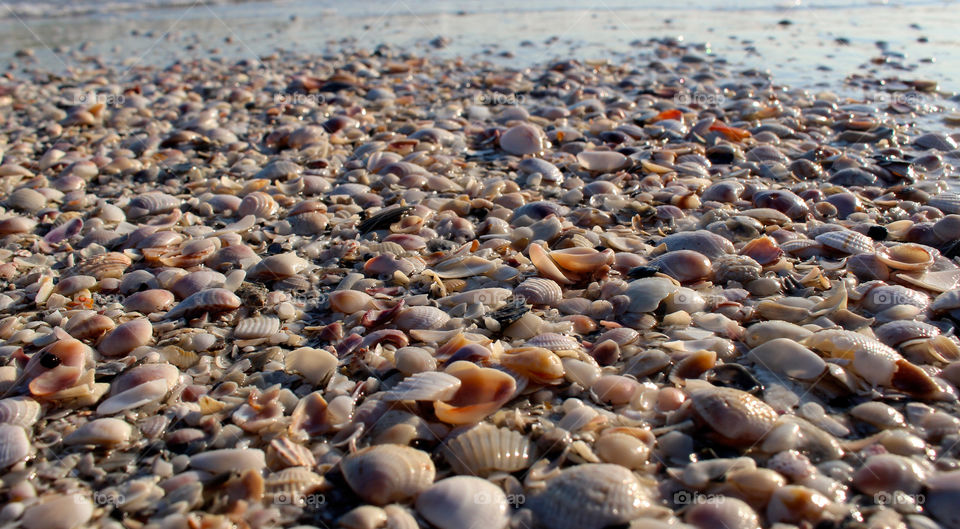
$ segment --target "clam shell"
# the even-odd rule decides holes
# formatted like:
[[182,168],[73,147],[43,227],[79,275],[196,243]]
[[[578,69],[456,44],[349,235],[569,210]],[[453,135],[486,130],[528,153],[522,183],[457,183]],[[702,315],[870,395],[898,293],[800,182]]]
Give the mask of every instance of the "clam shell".
[[631,471],[619,465],[609,464],[593,464],[587,463],[565,469],[557,476],[548,480],[545,491],[527,500],[538,525],[555,529],[597,529],[625,524],[639,517],[652,504],[652,493],[645,488]]
[[326,350],[304,347],[287,353],[284,359],[285,368],[289,371],[299,374],[312,384],[317,386],[325,384],[337,368],[339,361],[335,356]]
[[416,500],[416,509],[420,515],[438,529],[460,529],[474,527],[481,527],[485,529],[504,529],[509,522],[507,498],[501,489],[488,481],[474,476],[454,476],[438,481],[423,492]]
[[516,126],[509,129],[500,136],[499,143],[502,149],[511,154],[520,155],[533,154],[544,150],[546,139],[540,128],[530,124],[524,123]]
[[731,388],[716,387],[694,389],[690,395],[694,410],[724,443],[734,446],[750,445],[759,441],[771,430],[779,416],[773,408],[749,393]]
[[925,338],[931,338],[940,335],[941,331],[938,327],[924,322],[912,320],[897,320],[878,326],[874,331],[877,338],[885,344],[891,347],[896,347],[902,343],[911,340]]
[[258,316],[251,318],[246,318],[240,321],[236,326],[234,330],[234,337],[238,339],[250,339],[270,337],[279,332],[281,324],[279,318],[271,316]]
[[124,309],[130,312],[138,312],[147,315],[157,312],[161,312],[166,310],[173,305],[175,298],[174,294],[169,291],[162,289],[151,289],[135,293],[123,300]]
[[765,368],[788,377],[804,380],[813,380],[823,374],[827,367],[825,361],[817,354],[789,338],[777,338],[766,342],[751,350],[748,354],[748,358]]
[[240,218],[249,215],[253,215],[254,217],[264,219],[273,217],[277,213],[279,206],[275,200],[268,194],[260,191],[256,191],[245,196],[242,200],[237,210],[237,214]]
[[264,452],[258,449],[248,448],[209,450],[205,452],[193,455],[190,459],[189,463],[192,468],[218,474],[225,472],[237,472],[241,473],[247,470],[261,471],[266,465]]
[[681,287],[667,279],[659,277],[649,277],[635,280],[629,283],[627,288],[624,293],[630,300],[627,311],[636,313],[643,312],[651,312],[655,311],[662,301]]
[[912,243],[904,243],[889,247],[885,247],[878,250],[876,254],[878,259],[891,268],[898,270],[915,271],[924,270],[930,267],[934,261],[934,255],[933,251],[921,245]]
[[158,192],[150,192],[133,198],[130,202],[126,213],[129,219],[136,219],[145,216],[166,213],[180,207],[182,200],[167,194]]
[[123,444],[130,440],[134,428],[125,420],[110,418],[100,418],[86,423],[63,439],[64,444],[71,445],[77,444],[110,447]]
[[42,497],[38,502],[33,504],[26,509],[20,519],[20,523],[24,529],[73,529],[84,527],[93,515],[94,506],[89,498],[89,494],[85,495],[81,493],[73,493],[71,494],[54,494]]
[[309,264],[306,260],[298,256],[294,253],[286,253],[270,256],[260,261],[248,271],[247,278],[254,280],[275,280],[288,278],[299,274],[305,270]]
[[583,151],[577,155],[577,160],[581,168],[585,169],[589,171],[605,173],[615,171],[623,168],[627,166],[629,161],[627,157],[618,152],[612,151]]
[[75,268],[78,274],[94,276],[98,281],[107,278],[121,278],[125,270],[131,266],[132,260],[124,254],[116,252],[110,252],[87,259]]
[[554,306],[562,299],[563,295],[562,289],[558,283],[550,279],[535,277],[533,278],[528,278],[515,288],[513,292],[515,296],[524,298],[527,303],[534,305],[539,305]]
[[844,229],[844,230],[831,231],[820,234],[815,237],[816,242],[824,246],[852,255],[864,253],[870,253],[874,252],[874,241],[867,236],[858,232],[851,230]]
[[388,444],[372,446],[349,455],[341,460],[340,467],[344,477],[351,489],[366,502],[378,505],[404,501],[416,496],[428,488],[433,483],[436,472],[434,465],[428,453],[406,446]]
[[145,405],[160,400],[166,395],[170,388],[168,381],[161,379],[156,379],[145,382],[134,387],[118,393],[101,402],[96,411],[100,415],[110,415]]
[[499,428],[487,423],[482,423],[447,441],[443,454],[456,473],[484,476],[496,471],[513,472],[526,468],[530,465],[533,454],[533,445],[528,438],[518,432],[504,428]]
[[9,207],[21,211],[29,213],[35,213],[41,209],[46,205],[47,199],[43,194],[33,189],[27,188],[21,188],[11,192],[5,203]]
[[39,420],[41,413],[41,405],[34,400],[28,397],[13,397],[0,400],[0,423],[4,423],[29,428]]
[[561,351],[577,351],[581,349],[581,343],[575,338],[570,336],[553,333],[542,333],[531,338],[524,343],[524,347],[539,347],[556,352]]
[[77,314],[70,318],[70,319],[64,327],[65,331],[75,338],[81,340],[96,339],[115,328],[116,326],[113,320],[101,314],[91,313],[92,311],[85,313]]
[[931,196],[927,202],[927,205],[934,207],[938,209],[945,214],[960,214],[960,194],[952,193],[938,193],[938,194]]
[[166,319],[175,319],[183,316],[206,312],[223,312],[233,310],[239,308],[241,304],[240,298],[230,291],[222,288],[215,288],[204,290],[191,295],[177,305],[166,314]]
[[30,453],[31,445],[24,427],[14,424],[2,423],[0,426],[0,469],[4,469],[26,458]]
[[443,372],[427,371],[414,374],[406,378],[383,396],[385,401],[411,400],[418,401],[444,401],[453,397],[461,385],[461,379]]
[[725,254],[729,254],[734,253],[733,243],[721,236],[706,230],[694,230],[696,231],[681,232],[675,233],[663,238],[660,242],[666,245],[668,251],[689,250],[695,251],[705,256],[711,261],[715,260]]
[[439,308],[427,306],[415,306],[403,310],[396,318],[394,322],[397,327],[405,331],[413,329],[437,329],[444,326],[450,319],[450,316]]
[[104,356],[118,356],[126,354],[137,348],[148,344],[152,340],[153,332],[153,324],[145,318],[138,318],[119,325],[103,338],[97,346],[97,350]]

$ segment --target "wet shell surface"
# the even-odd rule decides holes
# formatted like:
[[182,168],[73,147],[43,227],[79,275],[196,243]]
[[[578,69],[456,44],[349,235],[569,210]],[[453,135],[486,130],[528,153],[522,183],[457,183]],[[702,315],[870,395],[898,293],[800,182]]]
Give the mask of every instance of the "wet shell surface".
[[28,428],[37,422],[41,414],[41,405],[34,400],[28,397],[11,397],[0,400],[0,423],[4,423]]
[[425,371],[406,378],[384,396],[385,400],[390,401],[407,400],[444,401],[453,397],[461,385],[461,380],[454,376],[443,372]]
[[822,245],[847,254],[854,254],[870,253],[874,252],[874,242],[868,237],[858,232],[850,230],[840,230],[838,231],[830,231],[819,235],[814,239]]
[[25,459],[30,453],[31,449],[31,445],[23,426],[8,423],[0,424],[0,469],[5,469],[18,462]]
[[560,285],[551,279],[541,278],[528,278],[513,290],[514,295],[521,297],[528,303],[535,305],[541,305],[554,306],[562,299],[563,293]]
[[505,529],[509,520],[507,499],[503,491],[491,482],[472,476],[454,476],[436,482],[416,498],[416,509],[420,515],[438,529],[457,529],[467,527],[483,527],[491,529]]
[[369,447],[347,456],[340,463],[341,470],[346,481],[356,494],[366,501],[378,505],[384,505],[395,502],[401,502],[417,496],[433,483],[436,471],[428,453],[406,446],[387,444]]
[[533,453],[533,447],[530,440],[518,432],[503,428],[498,428],[487,423],[482,423],[447,441],[444,453],[446,460],[458,473],[485,476],[493,472],[503,471],[511,473],[525,468],[530,464]]
[[253,339],[270,337],[279,332],[281,324],[279,318],[268,316],[259,316],[252,318],[247,318],[240,321],[236,326],[234,330],[234,336],[239,339]]
[[[582,464],[563,470],[559,475],[548,480],[545,490],[528,501],[539,526],[561,529],[597,529],[626,523],[638,517],[651,505],[652,495],[629,470],[619,465],[605,464]],[[581,498],[572,502],[571,498]]]
[[207,312],[222,312],[237,309],[241,304],[240,298],[230,291],[222,288],[214,288],[200,291],[191,295],[179,303],[166,313],[165,317],[169,319],[192,315]]

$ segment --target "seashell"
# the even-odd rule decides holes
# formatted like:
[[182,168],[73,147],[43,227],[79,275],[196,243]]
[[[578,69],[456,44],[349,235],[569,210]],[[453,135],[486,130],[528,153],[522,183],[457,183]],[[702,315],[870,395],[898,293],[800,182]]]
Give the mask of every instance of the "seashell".
[[296,443],[285,437],[276,438],[271,441],[266,454],[268,464],[271,468],[304,467],[311,468],[316,465],[316,459],[312,452],[306,446]]
[[650,452],[650,446],[635,435],[621,432],[615,428],[604,432],[596,442],[594,448],[601,461],[622,466],[634,470],[643,469],[648,463]]
[[645,312],[653,312],[658,308],[661,302],[680,288],[679,286],[667,279],[658,277],[648,277],[635,280],[629,283],[627,288],[624,293],[630,300],[627,310],[634,313]]
[[761,526],[756,512],[745,502],[736,498],[719,496],[715,501],[694,503],[684,514],[684,520],[688,523],[700,528],[726,527],[731,528],[735,527],[745,529],[760,529]]
[[[28,385],[31,395],[48,398],[54,398],[63,391],[74,387],[80,380],[85,371],[93,362],[92,349],[76,339],[60,339],[33,355],[24,370],[25,376],[32,377]],[[48,365],[50,356],[57,359]]]
[[640,384],[634,379],[626,376],[616,375],[603,375],[596,380],[590,387],[591,393],[597,401],[616,406],[624,405],[630,402],[640,388]]
[[541,333],[531,338],[524,343],[524,347],[540,347],[558,353],[566,351],[571,351],[575,352],[580,350],[581,346],[578,340],[574,337],[553,333]]
[[712,271],[711,261],[705,256],[693,250],[675,250],[660,255],[649,261],[647,265],[683,283],[710,278]]
[[507,350],[499,359],[501,365],[527,378],[531,381],[540,384],[558,384],[563,381],[564,371],[560,358],[548,349],[536,347],[524,347]]
[[820,356],[790,338],[776,338],[765,342],[752,349],[747,355],[750,360],[771,371],[793,378],[801,380],[813,380],[822,375],[827,369],[826,363]]
[[344,314],[352,314],[373,308],[373,298],[364,292],[353,290],[338,290],[330,293],[329,297],[331,309]]
[[516,390],[516,382],[512,376],[496,369],[482,368],[465,361],[451,363],[446,369],[447,373],[460,379],[461,385],[455,394],[448,401],[434,401],[434,410],[438,419],[449,424],[468,424],[475,423],[498,410],[513,397]]
[[730,281],[734,281],[745,284],[760,278],[762,267],[758,262],[749,256],[732,254],[725,255],[713,262],[713,266],[714,280],[719,283],[726,283]]
[[24,427],[16,424],[2,423],[0,426],[0,469],[5,470],[12,465],[27,458],[31,450],[31,445]]
[[221,288],[214,288],[201,291],[191,295],[167,312],[166,319],[176,319],[184,316],[188,316],[206,312],[224,312],[234,310],[240,307],[241,303],[240,298],[228,290]]
[[486,476],[494,472],[514,472],[529,467],[533,454],[533,446],[530,440],[518,432],[504,428],[499,428],[487,423],[482,423],[446,441],[443,453],[446,460],[458,474],[470,474],[480,476]]
[[24,529],[75,529],[87,526],[88,521],[92,518],[94,511],[94,506],[88,496],[81,493],[73,493],[69,494],[52,494],[41,497],[38,501],[25,509],[20,519],[20,523]]
[[378,505],[404,501],[417,496],[427,489],[433,483],[436,472],[434,465],[428,453],[406,446],[388,444],[372,446],[349,455],[341,460],[340,465],[344,478],[353,491],[366,502]]
[[174,196],[159,192],[149,192],[131,199],[126,212],[128,219],[136,219],[145,216],[167,213],[181,206],[182,201]]
[[394,324],[400,329],[407,331],[414,329],[437,329],[442,327],[450,320],[450,316],[445,312],[437,308],[428,306],[415,306],[403,310],[394,320]]
[[507,498],[500,488],[486,480],[471,476],[454,476],[436,482],[417,497],[415,505],[418,513],[431,524],[439,529],[458,529],[470,527],[482,527],[486,529],[505,529],[509,521]]
[[934,260],[934,255],[931,250],[921,245],[912,243],[904,243],[893,246],[880,248],[876,253],[876,258],[892,269],[898,270],[913,271],[925,270],[933,264]]
[[101,314],[87,312],[73,315],[64,327],[65,331],[78,340],[84,340],[97,339],[106,333],[113,330],[116,326],[113,320]]
[[881,429],[888,429],[901,428],[905,426],[905,420],[903,415],[890,406],[879,402],[866,402],[850,408],[850,415],[855,418]]
[[510,154],[519,155],[535,154],[540,152],[546,147],[546,139],[541,129],[531,124],[523,123],[510,128],[501,135],[499,139],[499,144],[502,149]]
[[732,203],[738,200],[746,187],[742,183],[732,180],[725,180],[713,184],[706,188],[701,195],[700,199],[705,202],[710,201]]
[[[126,390],[115,390],[116,394],[102,401],[96,410],[98,415],[109,415],[136,408],[158,401],[164,397],[172,387],[172,383],[168,380],[161,378],[147,381]],[[177,382],[175,376],[173,383]]]
[[15,425],[29,428],[39,420],[41,413],[41,405],[34,400],[28,397],[12,397],[0,400],[0,423]]
[[157,312],[162,312],[170,308],[173,304],[175,300],[174,294],[169,291],[162,289],[150,289],[144,291],[136,292],[123,300],[124,309],[129,312],[138,312],[147,315]]
[[613,151],[581,151],[577,156],[577,160],[581,168],[594,172],[607,173],[619,170],[628,165],[629,159],[621,153]]
[[492,309],[497,309],[503,306],[506,302],[516,292],[503,288],[480,288],[466,291],[451,295],[441,299],[439,302],[447,306],[455,306],[463,303],[470,304],[482,304]]
[[263,259],[248,270],[247,278],[254,280],[275,280],[288,278],[300,274],[308,267],[309,263],[304,259],[298,256],[294,253],[286,253],[271,256]]
[[72,296],[80,291],[94,289],[98,282],[96,277],[81,275],[74,276],[63,278],[57,283],[54,292],[67,296]]
[[929,478],[926,483],[927,487],[926,502],[923,507],[946,528],[953,529],[960,527],[960,511],[956,508],[958,500],[960,500],[960,471],[941,472]]
[[915,461],[911,458],[892,454],[877,454],[869,457],[853,476],[853,485],[863,493],[871,495],[900,492],[907,494],[917,494],[927,478],[927,472]]
[[866,310],[877,313],[898,305],[910,305],[918,308],[922,310],[926,309],[930,304],[930,300],[928,296],[922,292],[904,287],[899,285],[880,285],[872,288],[866,292],[860,302],[861,306]]
[[303,169],[299,164],[287,159],[279,159],[270,162],[254,175],[256,179],[279,180],[288,180],[296,177],[302,173]]
[[669,235],[663,238],[660,242],[665,245],[668,251],[689,250],[695,251],[705,256],[712,261],[717,259],[723,255],[734,253],[733,243],[721,236],[706,230],[696,230],[694,231],[680,232]]
[[132,262],[130,258],[121,253],[114,252],[110,252],[87,259],[77,266],[76,270],[78,274],[94,276],[98,281],[108,278],[121,278],[125,270],[131,266]]
[[783,251],[771,237],[763,236],[754,239],[750,241],[741,248],[740,254],[751,258],[758,263],[765,266],[776,262],[783,255]]
[[938,209],[946,215],[955,214],[960,214],[960,194],[952,193],[940,193],[930,196],[927,202],[927,205]]
[[169,285],[169,289],[177,298],[184,299],[195,293],[208,288],[214,288],[223,287],[226,280],[225,276],[221,273],[210,270],[198,270],[184,275]]
[[279,504],[297,505],[303,507],[311,507],[310,500],[307,496],[325,488],[326,480],[318,474],[303,466],[296,466],[283,469],[268,475],[264,480],[264,499]]
[[27,233],[31,233],[37,225],[36,221],[26,217],[20,217],[18,216],[0,220],[0,235],[6,235]]
[[326,350],[303,347],[287,353],[284,359],[284,364],[286,369],[302,376],[309,382],[315,386],[321,386],[326,383],[337,368],[339,361],[336,357]]
[[242,218],[248,215],[252,215],[259,219],[267,219],[275,216],[279,208],[277,202],[268,194],[260,191],[256,191],[244,196],[237,210],[237,214]]
[[757,208],[770,208],[779,211],[783,213],[793,220],[803,220],[809,212],[809,209],[803,200],[791,191],[780,189],[775,190],[763,190],[755,192],[752,199],[754,204]]
[[101,418],[89,421],[63,438],[63,442],[68,445],[92,445],[104,447],[112,447],[124,444],[129,441],[132,435],[133,428],[127,421],[113,418]]
[[731,446],[750,446],[758,442],[769,433],[779,417],[774,409],[749,393],[732,388],[716,387],[696,388],[689,393],[693,413],[702,420],[713,432],[713,437],[720,443]]
[[823,233],[815,237],[816,242],[826,247],[848,254],[874,253],[874,241],[867,236],[858,232],[844,229],[844,230],[831,231]]
[[461,386],[461,380],[455,376],[442,372],[428,371],[415,374],[404,379],[396,386],[384,395],[383,400],[388,401],[408,400],[421,401],[444,401],[453,398]]
[[266,466],[264,453],[261,449],[247,448],[233,448],[229,449],[210,450],[191,456],[189,462],[190,467],[215,474],[227,472],[236,472],[240,473],[250,470],[260,472]]
[[858,277],[861,281],[880,280],[887,280],[890,275],[890,269],[874,254],[865,253],[851,256],[847,258],[846,263],[847,269]]
[[539,526],[560,529],[597,529],[625,524],[641,516],[644,510],[650,507],[653,501],[651,492],[643,486],[633,473],[622,466],[610,464],[592,464],[588,463],[566,468],[555,477],[548,480],[544,491],[529,499],[528,504]]
[[806,523],[815,524],[829,516],[832,503],[825,495],[813,489],[797,485],[788,485],[777,489],[773,492],[766,509],[766,516],[769,523],[774,524],[780,523],[795,524]]
[[251,318],[245,318],[238,323],[234,329],[234,337],[238,339],[245,339],[266,338],[274,335],[279,332],[281,324],[279,318],[271,316],[258,316]]
[[287,219],[290,223],[295,234],[304,235],[315,235],[323,232],[329,222],[329,218],[326,214],[327,209],[325,205],[321,202],[313,200],[307,200],[296,205],[287,212]]
[[43,208],[47,202],[46,196],[36,190],[28,188],[21,188],[10,193],[5,203],[10,208],[28,213],[35,213]]
[[433,266],[431,269],[440,279],[455,279],[466,278],[486,274],[494,271],[497,267],[496,263],[484,258],[472,255],[465,255],[446,260]]
[[235,268],[246,269],[260,261],[261,257],[254,252],[250,247],[243,244],[222,247],[204,261],[207,267],[223,272]]
[[553,164],[539,158],[524,158],[517,166],[518,171],[527,174],[538,174],[544,182],[559,184],[563,182],[563,177],[561,171]]
[[119,325],[103,338],[97,345],[97,349],[103,356],[118,356],[126,354],[141,346],[147,345],[151,341],[153,333],[153,324],[145,318],[138,318]]
[[947,270],[932,271],[928,270],[918,277],[916,276],[904,274],[898,274],[896,278],[900,281],[924,289],[939,293],[943,293],[957,288],[960,284],[960,269],[949,269]]
[[912,320],[897,320],[878,326],[874,331],[877,338],[885,344],[891,347],[896,347],[904,342],[917,339],[930,338],[940,335],[941,331],[938,327],[924,322]]

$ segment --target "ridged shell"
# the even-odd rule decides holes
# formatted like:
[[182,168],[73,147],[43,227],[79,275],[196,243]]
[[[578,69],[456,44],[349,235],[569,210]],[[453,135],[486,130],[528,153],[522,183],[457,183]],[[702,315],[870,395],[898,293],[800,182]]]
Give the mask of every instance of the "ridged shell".
[[284,502],[288,504],[304,506],[312,506],[306,496],[323,488],[326,482],[323,477],[307,468],[300,466],[283,469],[272,473],[264,479],[264,489],[265,497],[268,501],[280,503]]
[[164,193],[156,192],[151,192],[135,197],[130,201],[127,212],[127,216],[130,220],[145,216],[169,212],[174,209],[180,207],[182,201],[175,197]]
[[867,236],[858,232],[851,230],[843,229],[845,230],[832,231],[826,232],[816,236],[815,240],[822,245],[849,254],[853,254],[870,253],[874,252],[874,241]]
[[246,318],[240,321],[236,326],[234,330],[234,337],[240,339],[250,339],[270,337],[279,332],[281,324],[278,318],[270,316],[258,316],[251,318]]
[[304,271],[307,267],[309,263],[304,259],[298,256],[294,253],[286,253],[284,254],[272,255],[260,261],[248,271],[247,278],[255,280],[274,280],[283,279],[297,275]]
[[288,216],[287,219],[290,223],[294,233],[300,235],[313,235],[322,233],[329,223],[329,218],[324,212],[318,211],[313,211]]
[[771,429],[779,417],[776,411],[766,403],[748,393],[731,388],[719,387],[692,390],[691,395],[694,411],[727,444],[737,446],[744,445],[748,446],[761,440]]
[[534,305],[543,305],[552,306],[559,302],[563,297],[563,293],[559,284],[550,279],[535,277],[527,279],[514,289],[514,294],[525,299],[527,303]]
[[734,253],[734,246],[730,241],[721,236],[706,230],[694,230],[696,231],[681,232],[672,234],[659,241],[666,245],[668,251],[687,250],[692,250],[700,253],[712,261],[725,254]]
[[26,458],[29,454],[31,449],[31,444],[23,427],[18,425],[4,423],[0,425],[0,469],[5,469],[11,465]]
[[240,298],[230,291],[222,288],[215,288],[198,292],[186,298],[167,313],[166,318],[173,319],[186,315],[203,312],[222,312],[236,309],[240,307],[241,302]]
[[427,306],[415,306],[404,310],[395,318],[395,325],[399,328],[406,331],[413,329],[437,329],[443,326],[450,320],[450,316],[445,312],[438,308]]
[[72,316],[64,327],[65,331],[75,338],[80,340],[95,339],[114,329],[116,326],[113,320],[101,314],[92,313],[82,313]]
[[928,269],[934,262],[935,258],[933,250],[920,244],[906,243],[890,247],[885,247],[877,251],[876,255],[879,260],[891,268],[898,270],[916,271]]
[[77,273],[84,275],[89,275],[101,280],[105,278],[121,278],[125,270],[131,266],[132,260],[124,254],[116,252],[110,252],[87,259],[77,267]]
[[555,352],[562,351],[578,350],[582,347],[576,338],[570,336],[553,333],[543,333],[535,336],[523,343],[525,347],[541,347]]
[[342,459],[340,465],[343,475],[349,486],[365,501],[378,505],[404,501],[415,496],[426,489],[433,483],[436,472],[434,465],[428,453],[406,446],[386,444],[368,447]]
[[533,510],[538,526],[554,529],[601,529],[605,527],[623,525],[639,517],[651,503],[651,494],[639,481],[631,471],[619,465],[607,464],[582,464],[564,470],[557,476],[549,480],[544,491],[529,500],[529,507]]
[[931,338],[940,335],[941,331],[938,327],[924,322],[912,320],[897,320],[879,326],[874,331],[877,338],[882,342],[890,347],[894,347],[906,341],[915,339],[926,338]]
[[529,467],[533,452],[533,446],[530,440],[518,432],[504,428],[499,428],[488,423],[481,423],[448,441],[443,452],[447,461],[457,473],[484,476],[497,471],[513,472]]
[[438,481],[417,498],[416,507],[419,514],[433,526],[439,529],[504,529],[509,522],[507,497],[497,485],[481,478],[470,476],[454,476]]
[[0,400],[0,423],[11,424],[28,428],[35,424],[39,418],[41,413],[41,405],[32,399],[27,397],[13,397]]
[[461,380],[454,376],[442,372],[432,371],[425,371],[413,375],[406,378],[384,395],[383,400],[388,401],[408,400],[423,401],[447,400],[453,396],[461,385]]
[[264,219],[272,217],[277,213],[279,206],[272,196],[266,193],[259,191],[248,194],[243,198],[237,211],[238,216],[242,218],[248,215],[254,215],[255,217]]
[[960,194],[950,193],[940,193],[930,197],[926,204],[938,209],[945,214],[960,214]]

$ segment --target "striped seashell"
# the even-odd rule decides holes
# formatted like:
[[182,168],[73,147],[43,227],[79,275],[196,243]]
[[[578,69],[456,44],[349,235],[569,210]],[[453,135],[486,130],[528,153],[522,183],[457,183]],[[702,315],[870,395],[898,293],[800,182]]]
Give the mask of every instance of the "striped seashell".
[[225,312],[239,308],[241,302],[240,298],[228,290],[220,288],[214,288],[195,293],[186,298],[167,313],[167,319],[175,319],[182,316],[196,314],[204,312]]
[[443,451],[444,456],[453,469],[459,474],[470,474],[480,476],[486,476],[493,472],[514,472],[526,468],[530,465],[534,450],[530,439],[516,431],[497,427],[488,423],[481,423],[448,441]]
[[300,274],[306,269],[309,263],[304,259],[298,256],[294,253],[285,253],[283,254],[273,255],[262,260],[252,267],[248,272],[247,278],[255,280],[274,280],[283,279]]
[[587,464],[569,467],[547,482],[547,488],[529,500],[529,507],[533,512],[538,526],[560,529],[599,529],[609,526],[623,525],[639,517],[654,502],[652,493],[628,468],[613,464]]
[[780,249],[786,253],[796,257],[805,258],[818,255],[820,254],[821,246],[817,241],[809,239],[794,239],[780,243]]
[[327,209],[325,204],[316,200],[307,200],[297,204],[288,211],[287,218],[295,234],[302,235],[311,235],[323,232],[329,222],[329,219],[326,214]]
[[124,254],[117,252],[110,252],[89,258],[76,267],[76,272],[83,275],[90,275],[99,280],[106,278],[121,278],[125,270],[131,266],[132,260]]
[[31,448],[31,444],[23,427],[18,425],[4,423],[0,425],[0,470],[4,469],[24,459],[29,455]]
[[825,232],[815,237],[815,240],[822,245],[849,254],[853,254],[870,253],[874,252],[874,241],[867,236],[858,232],[851,230],[842,230]]
[[443,401],[452,398],[460,387],[462,382],[459,378],[442,372],[434,371],[427,371],[414,374],[404,379],[395,387],[386,393],[383,398],[384,401],[399,401],[403,400],[424,401]]
[[396,326],[405,331],[413,329],[437,329],[443,326],[450,320],[450,316],[446,313],[438,308],[427,306],[415,306],[404,310],[396,317],[395,322]]
[[527,279],[514,289],[514,294],[525,299],[527,303],[534,305],[539,305],[554,306],[562,299],[563,295],[562,289],[558,283],[550,279],[534,277]]
[[64,327],[65,331],[78,340],[87,340],[96,339],[115,328],[116,326],[113,320],[101,314],[98,314],[93,311],[84,311],[84,312],[73,315]]
[[264,481],[264,497],[270,502],[284,501],[294,505],[306,506],[308,500],[306,496],[322,489],[326,486],[326,480],[320,475],[303,466],[297,466],[282,469],[267,476]]
[[268,194],[260,191],[256,191],[247,195],[243,198],[236,213],[241,217],[248,215],[254,215],[255,217],[264,219],[272,217],[277,213],[279,206],[275,200]]
[[341,460],[340,467],[343,475],[351,489],[366,502],[378,505],[404,501],[415,496],[433,484],[436,472],[434,465],[428,453],[408,446],[385,444],[372,446],[349,455]]
[[285,159],[281,159],[269,163],[255,175],[255,178],[273,180],[285,180],[296,177],[303,171],[302,167],[296,163]]
[[927,205],[938,209],[945,214],[960,214],[960,194],[952,193],[940,193],[930,197],[927,202]]
[[28,397],[13,397],[0,400],[0,423],[10,424],[29,428],[39,420],[41,413],[41,407],[39,403]]
[[570,336],[563,335],[556,333],[544,333],[536,335],[524,343],[524,347],[539,347],[556,352],[561,351],[580,350],[581,346],[577,339]]
[[253,339],[270,337],[279,332],[281,323],[278,318],[271,316],[256,316],[258,317],[246,318],[240,321],[236,326],[234,330],[234,337],[238,339]]
[[272,468],[278,468],[297,467],[299,466],[311,468],[316,465],[316,458],[307,446],[295,443],[286,437],[281,437],[272,440],[266,451],[267,464]]
[[130,202],[126,213],[129,219],[134,219],[145,216],[166,213],[180,207],[182,202],[179,198],[160,192],[150,192],[133,198]]

